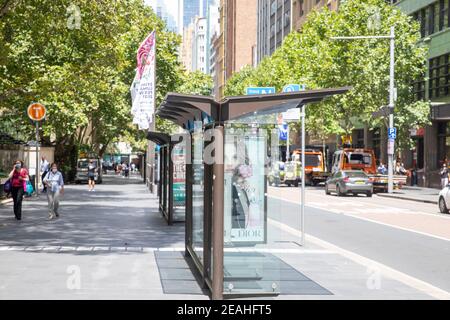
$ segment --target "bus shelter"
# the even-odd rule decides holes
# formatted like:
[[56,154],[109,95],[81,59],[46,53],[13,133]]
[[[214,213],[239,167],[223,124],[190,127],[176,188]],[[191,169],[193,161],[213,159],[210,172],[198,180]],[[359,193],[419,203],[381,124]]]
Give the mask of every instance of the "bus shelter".
[[159,209],[169,225],[179,222],[185,222],[185,149],[177,141],[167,134],[154,132],[148,132],[147,139],[155,143],[159,146],[159,150],[157,154],[158,162],[158,188],[157,192],[159,200]]
[[295,247],[296,237],[283,231],[283,224],[296,225],[298,218],[295,213],[299,208],[271,196],[267,180],[269,170],[279,159],[278,118],[285,112],[347,92],[350,88],[341,88],[314,90],[277,94],[229,97],[219,102],[209,97],[169,93],[156,113],[159,117],[174,122],[188,132],[186,167],[186,255],[191,257],[213,299],[222,299],[227,297],[268,296],[280,294],[282,286],[290,285],[286,274],[292,273],[289,265],[283,259],[282,253]]

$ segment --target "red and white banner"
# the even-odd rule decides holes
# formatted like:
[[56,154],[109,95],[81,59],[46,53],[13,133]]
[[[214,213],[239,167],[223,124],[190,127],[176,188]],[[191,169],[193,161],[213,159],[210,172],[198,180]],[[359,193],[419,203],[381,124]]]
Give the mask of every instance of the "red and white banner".
[[155,109],[155,101],[156,85],[155,81],[156,67],[156,33],[154,30],[141,44],[137,52],[137,65],[136,76],[131,87],[131,92],[133,103],[132,107],[133,123],[138,125],[140,130],[148,130],[153,120],[153,116]]

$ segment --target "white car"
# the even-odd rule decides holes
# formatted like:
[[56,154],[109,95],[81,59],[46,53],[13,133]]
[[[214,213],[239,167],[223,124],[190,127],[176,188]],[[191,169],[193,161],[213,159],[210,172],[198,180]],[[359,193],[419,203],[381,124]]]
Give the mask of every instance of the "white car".
[[439,194],[439,199],[438,203],[440,212],[443,213],[447,214],[449,213],[450,203],[450,185],[449,185],[443,189]]

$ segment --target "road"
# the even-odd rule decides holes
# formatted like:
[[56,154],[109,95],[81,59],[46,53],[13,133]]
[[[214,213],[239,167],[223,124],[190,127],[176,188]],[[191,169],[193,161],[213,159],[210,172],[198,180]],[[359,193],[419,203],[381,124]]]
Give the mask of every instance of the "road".
[[[357,197],[346,197],[326,196],[322,188],[309,188],[307,194],[305,221],[305,229],[306,233],[344,249],[373,260],[442,289],[450,292],[450,216],[439,214],[436,205],[379,197],[367,198],[363,196]],[[286,225],[299,229],[300,225],[300,188],[274,188],[270,187],[268,193],[269,197],[268,204],[269,217]]]

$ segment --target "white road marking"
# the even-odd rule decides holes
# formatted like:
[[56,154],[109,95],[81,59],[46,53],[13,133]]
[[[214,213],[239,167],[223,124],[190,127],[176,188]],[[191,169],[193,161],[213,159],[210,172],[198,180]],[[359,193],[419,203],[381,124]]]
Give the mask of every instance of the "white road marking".
[[[402,227],[394,224],[383,222],[378,221],[373,219],[366,218],[355,214],[349,213],[349,211],[342,211],[341,209],[333,208],[326,208],[326,206],[322,204],[316,206],[314,202],[307,202],[305,206],[311,207],[317,209],[321,209],[333,213],[351,217],[365,221],[371,222],[405,231],[412,232],[418,234],[427,236],[441,240],[450,241],[450,239],[440,236],[429,233],[424,232],[409,228]],[[431,214],[422,213],[416,212],[406,212],[410,209],[399,209],[395,208],[396,211],[399,210],[403,212],[394,212],[396,213],[389,212],[392,214],[413,214],[432,215],[436,217],[449,219],[447,217],[443,217]],[[365,210],[359,209],[355,209],[356,212],[363,213],[378,213],[382,214],[387,213],[386,209],[369,209]],[[298,205],[301,203],[289,200],[286,200],[280,197],[272,196],[269,195],[268,197]]]
[[[315,237],[305,233],[306,240],[343,256],[357,263],[366,267],[377,267],[385,276],[401,282],[415,289],[425,293],[437,299],[448,300],[450,299],[450,293],[419,279],[413,277],[380,263],[334,245],[321,239]],[[277,227],[298,237],[301,237],[301,232],[284,224],[269,218],[268,222]]]
[[347,216],[356,218],[370,222],[398,229],[405,231],[413,232],[419,234],[437,239],[446,241],[450,241],[450,239],[432,234],[411,229],[383,222],[382,222],[368,218],[355,215],[351,214],[343,214]]

